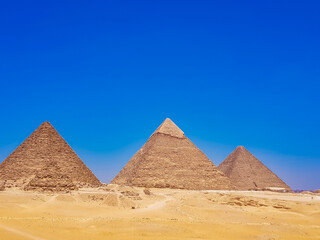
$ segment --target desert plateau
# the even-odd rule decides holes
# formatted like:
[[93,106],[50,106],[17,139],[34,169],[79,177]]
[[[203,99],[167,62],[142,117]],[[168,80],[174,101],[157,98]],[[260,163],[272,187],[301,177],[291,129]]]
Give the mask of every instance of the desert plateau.
[[12,239],[16,240],[25,239],[39,240],[74,239],[82,240],[117,239],[255,239],[260,240],[283,239],[320,239],[320,194],[312,193],[281,193],[265,191],[180,190],[174,189],[150,189],[109,184],[98,188],[84,188],[67,193],[44,193],[28,192],[13,188],[0,192],[0,239]]

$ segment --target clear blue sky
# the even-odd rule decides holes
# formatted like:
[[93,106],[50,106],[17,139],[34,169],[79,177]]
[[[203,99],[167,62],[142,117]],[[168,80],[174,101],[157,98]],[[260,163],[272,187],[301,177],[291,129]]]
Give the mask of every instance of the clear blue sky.
[[4,160],[14,149],[44,121],[50,121],[84,161],[102,181],[110,181],[166,117],[170,117],[200,149],[202,149],[217,166],[237,145],[243,145],[288,183],[293,188],[313,189],[320,188],[320,110],[320,25],[320,1],[103,1],[1,1],[0,13],[0,161]]

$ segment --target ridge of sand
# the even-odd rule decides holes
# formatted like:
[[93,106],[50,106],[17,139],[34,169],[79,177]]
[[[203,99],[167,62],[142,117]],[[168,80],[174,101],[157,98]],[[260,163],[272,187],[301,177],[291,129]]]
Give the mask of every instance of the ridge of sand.
[[8,232],[13,233],[13,234],[21,236],[28,239],[37,240],[46,240],[48,239],[41,238],[36,236],[19,230],[11,227],[5,226],[1,224],[0,225],[0,229],[1,229]]

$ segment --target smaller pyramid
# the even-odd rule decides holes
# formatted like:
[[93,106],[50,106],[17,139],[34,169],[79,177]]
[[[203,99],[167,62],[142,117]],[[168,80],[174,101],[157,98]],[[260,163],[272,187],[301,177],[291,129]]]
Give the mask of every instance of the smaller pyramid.
[[237,186],[239,190],[253,190],[275,188],[283,188],[288,191],[291,191],[291,188],[286,184],[275,174],[267,167],[247,150],[242,146],[238,146],[217,168],[225,174],[225,175],[229,177],[233,184]]
[[50,192],[67,192],[73,190],[77,190],[76,186],[68,175],[63,173],[58,165],[56,161],[51,161],[35,175],[35,177],[26,185],[24,189],[29,191]]
[[152,188],[167,188],[178,189],[201,190],[236,189],[229,179],[220,171],[217,168],[202,151],[198,148],[186,137],[181,129],[168,118],[157,128],[157,129],[151,136],[141,149],[137,152],[120,172],[112,181],[113,184]]

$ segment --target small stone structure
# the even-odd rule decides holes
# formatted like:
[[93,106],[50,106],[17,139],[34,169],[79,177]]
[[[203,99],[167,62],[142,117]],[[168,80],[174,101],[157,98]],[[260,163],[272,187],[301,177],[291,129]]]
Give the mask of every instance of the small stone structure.
[[0,191],[4,191],[5,189],[5,185],[4,181],[0,181]]

